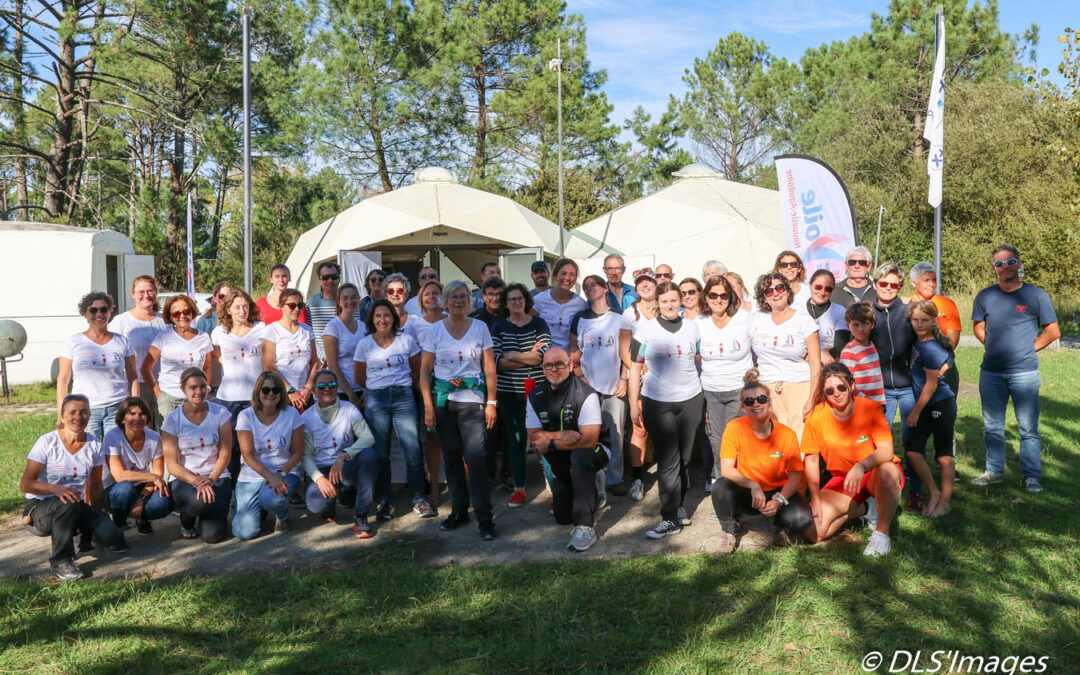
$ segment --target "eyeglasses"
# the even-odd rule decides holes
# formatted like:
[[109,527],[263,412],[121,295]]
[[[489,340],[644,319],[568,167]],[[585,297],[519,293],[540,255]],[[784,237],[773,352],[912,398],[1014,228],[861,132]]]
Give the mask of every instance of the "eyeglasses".
[[698,294],[698,291],[695,289],[687,289],[689,290],[680,291],[681,294],[685,296],[694,296]]
[[833,286],[817,285],[812,285],[813,290],[821,292],[822,291],[829,293],[833,292],[834,288]]
[[618,267],[604,267],[605,272],[621,272],[625,271],[625,266],[622,266]]
[[899,290],[902,284],[894,282],[890,282],[882,280],[878,282],[878,286],[884,289]]
[[107,314],[111,311],[109,307],[99,307],[95,306],[93,307],[89,307],[87,311],[90,314],[95,315],[99,313],[103,313]]
[[744,397],[742,400],[743,406],[750,407],[756,402],[763,405],[769,402],[769,396],[765,394],[761,394],[755,397]]
[[298,302],[287,302],[282,305],[282,307],[288,307],[292,311],[302,310],[305,306],[305,303],[301,302],[297,303]]
[[848,259],[846,262],[848,266],[854,267],[859,266],[867,267],[870,263],[866,260],[854,259]]
[[778,264],[778,268],[787,269],[797,269],[802,265],[796,261],[789,261],[787,262],[781,262]]
[[729,295],[727,292],[718,293],[710,292],[706,294],[707,299],[711,301],[716,301],[718,300],[727,302]]
[[841,393],[846,393],[849,389],[848,385],[844,384],[840,384],[835,387],[836,388],[830,387],[824,389],[824,394],[827,396],[832,396],[838,392]]
[[340,280],[340,274],[324,274],[319,276],[319,279],[323,281],[334,280]]
[[1019,261],[1017,258],[1011,258],[1004,261],[993,261],[993,267],[999,269],[1006,266],[1010,266],[1009,267],[1017,265]]
[[513,303],[511,304],[523,303],[525,302],[525,298],[519,295],[506,298],[508,304]]
[[404,295],[406,291],[402,288],[395,288],[391,289],[387,289],[386,294],[387,296],[391,296]]
[[553,362],[545,363],[542,365],[542,369],[551,371],[558,370],[568,367],[568,363],[565,361],[555,361]]
[[194,313],[189,309],[185,309],[183,310],[171,312],[171,317],[175,319],[185,317],[190,318],[194,316]]
[[282,389],[278,387],[268,386],[262,386],[261,389],[261,393],[268,396],[275,394],[279,395],[282,394]]
[[338,387],[338,383],[335,381],[331,382],[321,382],[314,385],[315,390],[323,391],[329,389],[335,389]]
[[769,296],[779,294],[787,291],[786,285],[778,284],[772,287],[764,289],[764,295]]
[[469,302],[469,296],[464,294],[456,294],[454,295],[448,296],[447,301],[452,303],[461,302]]

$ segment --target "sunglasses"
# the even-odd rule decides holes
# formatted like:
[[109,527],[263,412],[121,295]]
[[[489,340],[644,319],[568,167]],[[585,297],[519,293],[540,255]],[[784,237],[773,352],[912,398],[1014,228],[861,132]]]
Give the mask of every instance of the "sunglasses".
[[859,266],[866,267],[870,264],[867,260],[853,259],[848,259],[846,262],[848,266],[856,267]]
[[263,395],[270,395],[274,394],[281,395],[283,390],[279,387],[268,386],[264,386],[260,388]]
[[719,300],[722,301],[727,301],[729,298],[729,294],[726,292],[718,293],[710,292],[706,294],[707,300],[715,301]]
[[844,384],[840,384],[835,387],[836,388],[830,387],[824,389],[824,394],[827,396],[832,396],[838,392],[841,393],[846,393],[849,389],[848,385]]
[[437,279],[437,275],[433,274],[425,274],[418,276],[421,281]]
[[750,407],[756,402],[763,405],[769,402],[769,396],[765,394],[761,394],[755,397],[744,397],[742,400],[743,406]]
[[816,291],[823,291],[829,293],[833,292],[834,288],[833,286],[817,285],[813,285],[812,288]]
[[553,362],[545,363],[541,367],[545,370],[549,370],[553,371],[562,369],[567,367],[568,363],[565,361],[557,361]]
[[690,290],[681,291],[682,296],[683,295],[690,296],[694,296],[698,294],[698,291],[695,289],[688,289]]
[[297,303],[298,302],[290,302],[282,304],[282,307],[288,307],[292,311],[302,310],[305,306],[305,303],[301,302]]
[[331,382],[321,382],[314,385],[315,390],[323,391],[329,389],[335,389],[338,387],[338,383],[335,381]]
[[901,284],[899,283],[883,281],[879,281],[878,286],[883,289],[887,288],[893,290],[900,290]]
[[216,297],[220,300],[224,300],[227,296],[227,294],[218,293]]
[[1009,267],[1017,265],[1019,261],[1017,258],[1011,258],[1004,261],[993,261],[993,267],[999,269],[1006,266],[1010,266]]
[[788,289],[784,285],[778,284],[778,285],[765,289],[764,294],[767,296],[779,294],[784,292]]
[[185,317],[191,318],[195,315],[189,308],[184,310],[171,312],[171,317],[175,319]]
[[802,266],[800,263],[793,261],[787,262],[780,262],[778,265],[779,268],[786,269],[796,269]]
[[389,289],[385,292],[387,296],[391,296],[404,295],[406,291],[402,288],[396,288],[392,289]]
[[111,311],[109,307],[98,307],[89,307],[87,311],[90,314],[95,315],[101,313],[107,314]]
[[381,283],[385,280],[385,276],[374,276],[367,279],[371,283]]
[[319,279],[323,281],[332,280],[340,280],[340,274],[324,274],[319,276]]
[[655,275],[657,279],[672,279],[674,275],[673,274],[663,273],[659,273]]

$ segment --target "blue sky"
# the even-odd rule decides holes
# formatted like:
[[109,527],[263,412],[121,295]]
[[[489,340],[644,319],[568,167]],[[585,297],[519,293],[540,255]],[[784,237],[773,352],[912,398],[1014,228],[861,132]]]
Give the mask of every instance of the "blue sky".
[[[735,30],[765,42],[774,54],[796,62],[808,48],[836,40],[843,40],[868,30],[872,13],[885,14],[889,0],[640,0],[567,0],[567,10],[585,17],[590,65],[595,69],[607,69],[609,79],[604,91],[615,108],[611,121],[620,124],[639,103],[655,116],[666,108],[668,94],[680,95],[685,90],[681,78],[684,70],[715,45],[719,38]],[[1039,26],[1038,66],[1056,73],[1060,52],[1056,39],[1071,20],[1077,29],[1080,17],[1076,0],[999,0],[999,23],[1006,32],[1019,35],[1034,22]]]

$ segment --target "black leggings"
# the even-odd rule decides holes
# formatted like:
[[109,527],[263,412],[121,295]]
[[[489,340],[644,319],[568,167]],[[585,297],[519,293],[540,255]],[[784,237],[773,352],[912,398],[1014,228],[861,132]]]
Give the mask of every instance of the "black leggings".
[[702,420],[705,398],[699,393],[694,398],[680,402],[664,402],[642,397],[643,423],[654,445],[658,476],[661,516],[664,520],[678,522],[678,512],[688,488],[688,466],[693,453],[696,433]]
[[[479,523],[490,523],[493,519],[489,476],[485,448],[486,421],[484,405],[479,403],[448,401],[445,407],[436,408],[437,430],[442,450],[445,472],[454,514],[467,514],[470,501]],[[464,470],[468,464],[468,478]]]
[[199,499],[196,489],[188,483],[175,478],[171,483],[171,487],[174,505],[180,514],[182,528],[195,529],[197,523],[202,540],[207,543],[216,543],[222,541],[227,535],[227,519],[232,493],[232,485],[229,478],[220,478],[214,485],[214,503],[207,503]]
[[[741,514],[760,514],[758,510],[753,508],[750,488],[740,486],[728,479],[721,477],[715,481],[711,495],[713,506],[724,532],[735,534],[735,522]],[[789,504],[778,511],[774,518],[774,522],[789,535],[801,534],[813,521],[812,509],[801,494],[795,493],[789,499]],[[780,490],[765,491],[766,501]]]

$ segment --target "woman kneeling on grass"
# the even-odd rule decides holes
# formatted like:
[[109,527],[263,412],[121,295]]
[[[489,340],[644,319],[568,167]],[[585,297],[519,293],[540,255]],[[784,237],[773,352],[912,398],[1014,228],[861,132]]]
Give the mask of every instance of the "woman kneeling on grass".
[[[956,393],[946,381],[945,372],[954,366],[951,353],[952,342],[939,328],[937,307],[930,299],[911,303],[908,310],[912,327],[917,337],[911,366],[914,392],[916,403],[904,422],[911,430],[905,442],[905,450],[909,465],[917,474],[930,493],[922,511],[923,516],[938,517],[949,513],[955,475],[953,444],[957,408]],[[934,440],[935,456],[941,469],[941,485],[939,490],[925,457],[926,442],[931,436]]]
[[[814,394],[814,407],[807,419],[802,440],[805,468],[815,526],[813,541],[821,541],[835,534],[848,519],[865,515],[865,501],[872,496],[877,500],[878,522],[863,554],[870,556],[884,556],[892,549],[888,533],[904,483],[903,473],[899,467],[899,459],[894,454],[891,430],[878,403],[855,395],[853,377],[845,365],[837,362],[822,368],[820,383]],[[823,456],[831,477],[824,486],[820,486],[819,454]]]
[[804,473],[798,440],[792,430],[774,419],[768,387],[757,381],[758,372],[752,368],[745,374],[743,387],[739,394],[742,416],[728,422],[725,428],[720,451],[721,475],[711,491],[713,505],[722,528],[718,552],[725,555],[734,552],[736,545],[736,519],[743,514],[751,514],[755,511],[774,520],[789,538],[801,535],[812,540],[814,532],[812,511],[798,489]]

